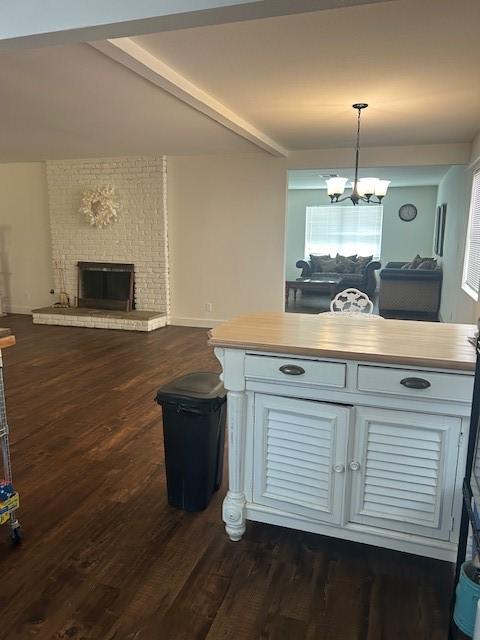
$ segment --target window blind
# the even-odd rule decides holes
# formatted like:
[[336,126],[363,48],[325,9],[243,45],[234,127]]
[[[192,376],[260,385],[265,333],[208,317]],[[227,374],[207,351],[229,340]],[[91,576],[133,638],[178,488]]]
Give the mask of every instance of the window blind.
[[306,206],[305,255],[314,254],[330,255],[334,256],[338,253],[342,255],[354,255],[380,257],[382,232],[383,205],[352,206],[327,205],[325,206]]
[[478,170],[473,177],[468,226],[466,241],[464,263],[462,287],[470,296],[476,300],[479,298],[480,274],[480,170]]

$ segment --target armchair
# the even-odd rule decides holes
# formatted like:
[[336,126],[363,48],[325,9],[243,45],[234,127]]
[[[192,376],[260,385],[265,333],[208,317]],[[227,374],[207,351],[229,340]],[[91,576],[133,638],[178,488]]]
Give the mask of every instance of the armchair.
[[430,270],[424,269],[404,269],[405,262],[389,262],[380,274],[379,310],[382,315],[391,316],[410,314],[415,316],[420,315],[426,318],[436,320],[439,312],[442,283],[442,270],[438,267]]

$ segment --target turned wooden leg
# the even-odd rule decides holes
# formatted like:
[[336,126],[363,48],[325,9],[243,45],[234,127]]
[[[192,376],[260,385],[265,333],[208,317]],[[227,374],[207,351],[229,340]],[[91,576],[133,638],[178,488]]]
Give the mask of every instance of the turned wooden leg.
[[246,353],[236,349],[226,350],[222,348],[215,348],[215,354],[222,366],[223,371],[220,377],[227,391],[227,415],[229,488],[223,503],[223,519],[226,531],[232,541],[239,541],[244,534],[246,526],[244,482],[245,471],[244,466],[246,442],[247,398],[245,391],[244,362]]
[[227,418],[229,453],[229,489],[223,503],[223,515],[226,531],[232,541],[240,540],[246,529],[245,507],[246,501],[244,491],[244,469],[245,447],[246,417],[246,396],[244,392],[228,391],[227,398]]
[[287,283],[285,286],[285,308],[289,307],[288,306],[289,300],[289,286]]

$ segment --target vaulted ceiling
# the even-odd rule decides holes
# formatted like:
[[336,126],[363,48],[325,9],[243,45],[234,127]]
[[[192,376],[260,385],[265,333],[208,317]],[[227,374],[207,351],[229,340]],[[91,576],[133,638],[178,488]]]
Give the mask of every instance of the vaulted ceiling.
[[[364,146],[470,142],[480,127],[480,37],[480,1],[474,0],[395,0],[327,10],[166,31],[140,36],[130,33],[135,45],[213,101],[287,152],[291,150],[352,146],[356,119],[350,104],[359,100],[371,104],[364,114],[362,134]],[[0,121],[2,125],[0,160],[19,160],[106,155],[167,153],[174,154],[261,152],[257,145],[231,130],[156,84],[86,44],[73,43],[0,53]]]
[[0,55],[0,84],[1,88],[0,111],[1,134],[0,139],[0,161],[12,161],[103,156],[173,154],[235,153],[256,150],[251,144],[105,56],[86,44],[76,44],[22,51]]
[[355,123],[355,114],[351,108],[352,103],[362,101],[371,105],[364,115],[365,144],[386,145],[470,141],[480,127],[480,0],[401,0],[391,2],[150,35],[136,39],[140,44],[290,150],[351,146]]

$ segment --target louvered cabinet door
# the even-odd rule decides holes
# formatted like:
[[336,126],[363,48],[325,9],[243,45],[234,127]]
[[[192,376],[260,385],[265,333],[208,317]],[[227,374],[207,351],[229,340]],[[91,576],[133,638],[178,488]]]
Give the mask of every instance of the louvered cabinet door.
[[274,507],[284,512],[306,516],[322,522],[341,523],[343,512],[347,442],[352,409],[348,407],[318,402],[257,394],[255,400],[254,447],[254,500],[256,504]]
[[360,407],[356,409],[356,417],[353,455],[348,467],[351,484],[351,522],[366,524],[394,531],[424,535],[429,537],[448,540],[450,532],[458,447],[461,422],[459,418],[400,411]]

